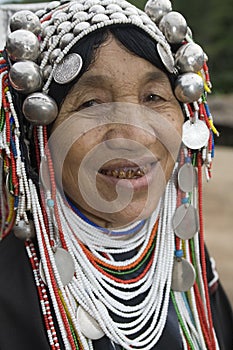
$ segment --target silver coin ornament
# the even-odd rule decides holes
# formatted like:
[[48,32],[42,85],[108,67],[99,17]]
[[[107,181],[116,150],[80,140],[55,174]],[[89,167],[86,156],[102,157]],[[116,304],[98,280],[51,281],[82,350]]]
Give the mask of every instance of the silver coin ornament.
[[175,57],[175,63],[177,67],[181,73],[190,72],[194,72],[196,73],[202,69],[205,60],[204,57],[204,53],[202,49],[198,44],[192,43],[188,43],[186,44],[181,46],[177,51]]
[[181,43],[184,39],[187,33],[187,24],[185,19],[180,13],[173,11],[172,11],[168,13],[160,20],[159,27],[164,34],[168,42],[172,44],[176,44]]
[[89,339],[94,340],[96,340],[102,338],[104,335],[104,333],[100,327],[97,321],[90,315],[80,306],[79,306],[77,310],[77,312],[76,317],[81,331],[83,335]]
[[162,62],[163,62],[164,65],[170,73],[174,73],[174,59],[171,53],[167,50],[166,49],[162,44],[158,43],[157,46],[157,50]]
[[6,43],[6,49],[9,56],[11,60],[16,61],[23,60],[27,60],[36,61],[39,55],[39,42],[36,36],[36,35],[29,31],[27,30],[21,29],[13,32],[9,34]]
[[16,237],[22,240],[24,240],[33,239],[35,236],[35,231],[33,223],[30,219],[28,223],[27,224],[24,220],[20,220],[13,228],[13,232]]
[[205,122],[199,119],[198,119],[193,123],[188,120],[183,125],[182,140],[185,146],[186,146],[191,149],[196,150],[206,146],[208,142],[210,134],[210,132]]
[[175,212],[172,220],[172,224],[176,235],[180,238],[185,240],[193,238],[198,231],[199,229],[199,221],[197,211],[191,204],[183,204],[177,208]]
[[194,285],[196,277],[195,269],[194,268],[186,259],[182,258],[176,258],[175,256],[174,260],[172,276],[172,280],[171,287],[173,291],[184,292],[188,291]]
[[[62,248],[57,248],[54,254],[54,260],[63,286],[65,286],[70,283],[73,277],[74,277],[75,271],[74,263],[72,257],[69,252]],[[42,264],[40,260],[39,269],[40,275],[44,283],[47,284],[47,283],[44,270]]]
[[9,75],[9,79],[12,86],[15,90],[23,94],[27,94],[40,90],[42,86],[43,80],[43,78],[39,66],[35,63],[31,61],[19,61],[15,63],[14,63],[10,70]]
[[170,0],[150,0],[146,3],[145,10],[145,11],[152,20],[157,24],[160,22],[161,18],[167,14],[168,12],[172,11],[172,6]]
[[37,15],[32,12],[28,10],[17,11],[11,18],[10,23],[10,28],[12,32],[17,30],[20,29],[24,29],[30,31],[36,35],[38,35],[41,31],[41,24],[39,19]]
[[82,57],[78,54],[74,53],[72,53],[68,55],[64,57],[64,58],[57,66],[54,70],[53,75],[54,80],[59,84],[66,84],[70,82],[76,78],[81,70],[83,63]]
[[185,73],[181,75],[179,75],[176,81],[174,91],[177,98],[180,102],[187,103],[191,103],[198,100],[200,98],[204,91],[204,85],[203,80],[199,75],[195,73],[189,72],[190,73]]
[[197,174],[195,169],[191,163],[190,162],[186,162],[188,163],[183,164],[178,173],[178,180],[179,188],[184,192],[192,192],[195,186],[196,188],[197,184]]
[[37,92],[36,92],[26,97],[24,101],[22,109],[25,117],[31,124],[36,125],[47,125],[53,122],[56,118],[58,114],[58,108],[56,102],[49,96],[43,93]]

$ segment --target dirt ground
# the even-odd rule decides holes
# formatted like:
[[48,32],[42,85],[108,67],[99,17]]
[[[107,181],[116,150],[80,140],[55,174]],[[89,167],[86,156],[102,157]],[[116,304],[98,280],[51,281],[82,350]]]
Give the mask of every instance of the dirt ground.
[[218,272],[223,285],[227,293],[232,305],[233,305],[233,148],[229,147],[219,146],[216,149],[215,158],[213,166],[213,176],[210,182],[206,183],[204,181],[204,196],[203,201],[204,205],[205,225],[205,233],[207,246],[211,256],[213,256],[216,262]]

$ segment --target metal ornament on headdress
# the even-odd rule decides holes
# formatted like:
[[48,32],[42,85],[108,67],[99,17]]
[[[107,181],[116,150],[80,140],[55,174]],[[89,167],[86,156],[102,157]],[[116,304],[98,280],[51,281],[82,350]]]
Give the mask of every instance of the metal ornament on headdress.
[[66,84],[74,80],[78,75],[79,74],[83,64],[82,59],[82,58],[79,54],[73,53],[64,57],[64,58],[56,67],[53,73],[53,77],[55,81],[59,84]]

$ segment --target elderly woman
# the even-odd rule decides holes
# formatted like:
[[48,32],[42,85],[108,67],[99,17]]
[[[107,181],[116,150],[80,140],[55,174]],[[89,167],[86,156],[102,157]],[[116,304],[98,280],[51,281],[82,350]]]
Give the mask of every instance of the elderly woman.
[[170,2],[152,0],[147,3],[145,13],[123,0],[80,0],[68,2],[50,2],[45,9],[34,14],[27,11],[16,13],[12,18],[6,48],[1,54],[2,103],[0,145],[1,149],[0,168],[1,210],[0,279],[0,346],[1,350],[18,349],[97,349],[118,349],[229,350],[233,347],[231,309],[204,246],[202,207],[202,167],[209,179],[213,152],[213,133],[216,133],[205,97],[211,88],[205,54],[192,40],[191,33],[182,15],[172,11]]

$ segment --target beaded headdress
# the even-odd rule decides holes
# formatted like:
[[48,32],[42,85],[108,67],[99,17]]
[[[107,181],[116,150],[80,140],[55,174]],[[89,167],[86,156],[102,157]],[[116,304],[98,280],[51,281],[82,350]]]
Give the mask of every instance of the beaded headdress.
[[[39,169],[41,160],[46,159],[51,179],[54,179],[53,166],[47,148],[47,126],[55,120],[58,114],[58,106],[49,93],[50,86],[53,81],[62,86],[75,80],[82,69],[83,61],[79,54],[70,52],[73,46],[86,36],[104,27],[126,24],[138,27],[156,42],[157,52],[168,73],[176,77],[174,89],[175,96],[182,104],[187,118],[183,127],[183,145],[179,160],[177,208],[172,219],[172,230],[176,233],[175,246],[175,262],[173,268],[173,275],[180,275],[180,269],[189,276],[187,283],[178,278],[168,279],[166,292],[160,294],[161,300],[169,294],[172,282],[173,293],[172,297],[179,319],[183,342],[193,349],[216,349],[208,300],[208,288],[206,280],[202,278],[202,273],[205,269],[204,254],[201,194],[197,197],[190,195],[197,183],[201,192],[201,175],[203,164],[208,180],[211,174],[211,166],[213,154],[213,133],[217,133],[205,98],[211,87],[207,64],[207,57],[200,46],[193,42],[191,31],[182,15],[173,11],[169,0],[148,0],[144,12],[123,0],[80,0],[67,2],[54,1],[47,4],[45,8],[34,13],[27,11],[21,11],[14,14],[10,23],[11,32],[8,36],[5,49],[0,55],[1,83],[0,156],[0,191],[1,237],[5,238],[14,226],[15,236],[24,239],[37,281],[43,277],[47,282],[66,350],[79,348],[92,349],[91,342],[85,339],[85,330],[81,330],[73,316],[68,300],[76,294],[65,287],[73,276],[58,277],[56,263],[52,247],[57,235],[62,249],[57,256],[70,248],[64,237],[56,191],[52,181],[50,193],[39,193],[33,170]],[[126,332],[115,328],[109,331],[107,323],[112,324],[105,307],[97,300],[94,309],[79,300],[85,311],[98,321],[97,333],[102,335],[98,325],[112,339],[128,349],[133,349]],[[168,303],[168,299],[161,309],[161,323],[160,318],[152,342],[143,340],[135,343],[137,349],[150,349],[156,338],[158,340],[164,327]],[[49,327],[51,314],[45,312],[44,317],[51,344],[59,350],[59,346],[53,327]],[[36,230],[43,267],[39,269],[36,260],[32,240]],[[196,273],[200,283],[195,285],[196,290],[190,293],[188,302],[178,294],[193,288]],[[35,155],[29,154],[28,133],[34,141]],[[150,252],[155,234],[155,227],[152,231],[152,237],[146,246]],[[90,253],[80,242],[80,247],[86,258],[90,259]],[[43,280],[37,284],[42,303]],[[71,266],[70,258],[65,255],[61,259]],[[196,263],[196,270],[194,273],[188,262]],[[192,307],[192,311],[183,311],[189,303]],[[171,257],[167,257],[172,269],[173,263]],[[107,264],[108,268],[114,270],[114,264]],[[197,239],[193,237],[197,232],[201,232]],[[195,330],[191,325],[194,317]],[[194,313],[195,305],[200,308]],[[113,283],[120,283],[116,277]],[[90,301],[94,298],[90,291]],[[29,164],[35,159],[33,167]],[[199,257],[194,256],[197,249]],[[52,276],[50,266],[55,272]],[[52,226],[56,218],[56,227]],[[202,323],[198,318],[202,314]],[[202,243],[199,248],[199,239]],[[169,187],[168,191],[174,191]]]

